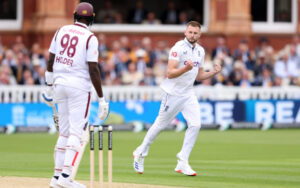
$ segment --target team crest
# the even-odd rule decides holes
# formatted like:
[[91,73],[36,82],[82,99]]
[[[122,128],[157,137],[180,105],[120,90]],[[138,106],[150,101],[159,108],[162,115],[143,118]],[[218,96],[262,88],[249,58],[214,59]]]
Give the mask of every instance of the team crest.
[[173,52],[170,54],[174,57],[177,57],[177,52]]

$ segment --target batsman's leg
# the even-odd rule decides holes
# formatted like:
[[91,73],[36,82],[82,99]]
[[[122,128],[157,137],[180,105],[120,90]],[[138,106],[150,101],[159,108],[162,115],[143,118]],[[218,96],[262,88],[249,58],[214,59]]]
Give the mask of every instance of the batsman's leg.
[[81,141],[78,152],[76,152],[74,160],[72,162],[72,170],[71,174],[70,179],[74,181],[80,164],[82,157],[84,153],[85,149],[86,146],[89,141],[89,127],[88,122],[87,122],[84,128],[84,132],[82,136]]
[[61,136],[63,135],[59,136],[54,150],[54,160],[55,164],[54,175],[50,182],[50,187],[54,187],[53,188],[57,187],[56,183],[62,171],[64,162],[64,158],[65,154],[66,146],[68,138],[69,137]]

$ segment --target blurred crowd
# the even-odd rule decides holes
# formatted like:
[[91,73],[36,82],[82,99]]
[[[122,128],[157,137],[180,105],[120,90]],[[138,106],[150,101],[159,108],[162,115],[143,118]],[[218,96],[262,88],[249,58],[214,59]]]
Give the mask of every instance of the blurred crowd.
[[189,20],[194,20],[202,23],[202,17],[199,12],[194,9],[189,1],[185,1],[183,7],[179,7],[174,1],[168,1],[167,6],[159,15],[153,11],[147,9],[144,5],[143,0],[137,0],[134,7],[128,9],[119,9],[115,8],[111,0],[107,0],[104,2],[104,6],[97,11],[95,20],[97,23],[114,24],[120,24],[124,23],[135,24],[148,24],[152,25],[163,24],[186,24]]
[[[270,87],[275,86],[300,85],[300,37],[297,35],[292,38],[290,43],[282,47],[282,49],[275,52],[273,48],[266,37],[260,38],[257,46],[251,49],[246,39],[241,40],[236,48],[230,50],[226,44],[226,38],[222,36],[217,37],[215,47],[210,51],[206,51],[204,67],[204,71],[213,71],[213,63],[219,63],[223,68],[222,72],[211,79],[200,82],[194,84],[239,86],[244,87],[259,86]],[[107,41],[105,34],[98,34],[99,46],[99,64],[103,85],[140,85],[155,86],[160,84],[166,75],[169,50],[173,44],[169,44],[168,41],[160,40],[154,43],[149,37],[145,37],[140,40],[135,40],[131,41],[126,35],[120,36],[119,40]],[[49,53],[47,49],[41,50],[39,44],[35,43],[29,48],[23,44],[23,40],[21,36],[17,36],[14,43],[11,47],[3,47],[0,39],[0,85],[45,85],[44,74]]]

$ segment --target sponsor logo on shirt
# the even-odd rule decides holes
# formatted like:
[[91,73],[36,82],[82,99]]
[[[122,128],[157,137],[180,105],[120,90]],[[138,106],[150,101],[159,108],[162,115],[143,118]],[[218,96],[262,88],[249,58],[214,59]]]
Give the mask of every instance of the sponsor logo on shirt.
[[72,28],[66,29],[68,28],[64,28],[63,31],[73,33],[73,34],[84,35],[85,33]]
[[177,57],[177,52],[173,52],[170,54],[174,57]]
[[[192,62],[194,63],[194,67],[196,67],[201,63],[199,62],[195,61],[197,62]],[[184,65],[188,64],[187,63],[187,61],[184,61]]]

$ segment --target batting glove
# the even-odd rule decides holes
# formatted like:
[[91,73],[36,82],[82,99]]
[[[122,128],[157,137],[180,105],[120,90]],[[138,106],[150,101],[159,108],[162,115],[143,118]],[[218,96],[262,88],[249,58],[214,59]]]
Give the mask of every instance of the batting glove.
[[104,97],[100,98],[99,99],[99,108],[98,115],[100,119],[100,120],[104,120],[108,117],[109,111],[109,103],[106,102],[104,98]]
[[42,92],[42,96],[46,104],[51,107],[54,105],[53,96],[53,87],[51,86],[47,86],[45,90]]

